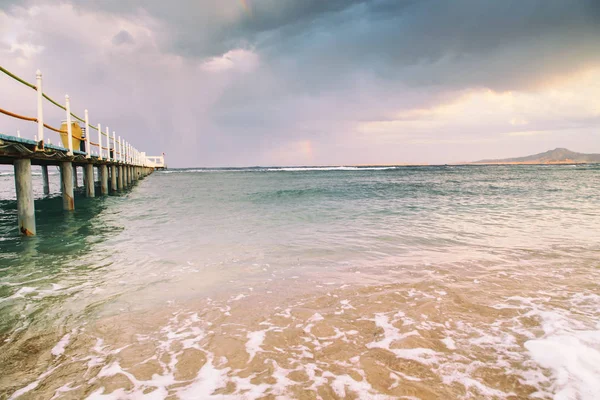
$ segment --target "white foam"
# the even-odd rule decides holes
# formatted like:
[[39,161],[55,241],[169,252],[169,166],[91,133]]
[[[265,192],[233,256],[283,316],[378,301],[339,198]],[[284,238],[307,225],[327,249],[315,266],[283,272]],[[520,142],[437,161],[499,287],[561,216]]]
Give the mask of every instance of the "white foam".
[[527,341],[524,346],[530,353],[532,357],[539,365],[552,371],[554,399],[559,400],[588,400],[597,399],[600,394],[600,331],[586,331],[568,332],[546,335],[542,338]]
[[225,396],[219,395],[213,397],[213,393],[218,389],[226,385],[226,379],[229,368],[219,369],[216,368],[213,363],[213,358],[211,354],[208,354],[207,361],[200,370],[195,380],[189,385],[178,391],[178,397],[182,400],[191,399],[189,400],[204,399],[214,397],[221,398],[225,398]]
[[390,346],[394,341],[398,341],[410,336],[419,336],[418,332],[413,330],[407,333],[401,334],[398,328],[397,328],[390,323],[389,318],[386,314],[379,313],[375,315],[374,320],[377,326],[383,329],[384,333],[384,337],[380,340],[375,342],[368,343],[367,346],[369,348],[382,348],[394,352],[398,349],[391,349]]
[[262,330],[260,331],[248,332],[247,335],[248,340],[246,344],[246,351],[249,355],[249,362],[253,360],[257,352],[262,350],[261,346],[265,338],[267,330]]
[[454,350],[456,349],[456,345],[454,340],[452,338],[448,337],[445,338],[441,340],[444,345],[450,350]]
[[366,167],[344,166],[335,166],[331,167],[293,167],[271,168],[267,168],[266,171],[277,172],[277,171],[292,172],[317,171],[361,171],[384,170],[390,170],[398,168],[393,166],[383,167]]
[[349,397],[347,391],[353,392],[359,395],[359,398],[366,398],[376,400],[382,400],[393,399],[394,397],[382,394],[376,392],[366,379],[358,382],[348,375],[335,375],[329,372],[325,372],[322,376],[333,378],[331,385],[332,388],[339,397],[344,398]]
[[66,333],[60,340],[53,348],[50,353],[54,355],[54,356],[58,356],[64,353],[66,346],[70,343],[71,333]]

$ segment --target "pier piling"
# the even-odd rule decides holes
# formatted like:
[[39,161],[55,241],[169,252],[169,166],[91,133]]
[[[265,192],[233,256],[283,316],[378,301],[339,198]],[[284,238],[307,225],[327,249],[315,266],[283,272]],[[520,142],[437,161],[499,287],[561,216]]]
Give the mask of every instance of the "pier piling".
[[78,186],[78,175],[77,166],[73,165],[73,184],[74,188],[77,188]]
[[85,173],[84,175],[85,179],[86,197],[95,197],[94,171],[94,167],[91,163],[85,165]]
[[119,166],[117,167],[118,171],[118,190],[120,191],[124,190],[124,185],[123,168],[124,170],[123,166]]
[[48,196],[50,192],[49,185],[49,181],[48,166],[46,165],[42,165],[41,167],[43,182],[43,191],[44,195]]
[[101,193],[104,195],[108,194],[109,191],[108,186],[108,169],[107,165],[102,165],[100,168],[100,175],[101,189]]
[[69,211],[74,210],[75,207],[74,202],[73,169],[72,162],[61,162],[60,166],[61,174],[61,189],[63,200],[63,209]]
[[117,168],[115,165],[111,165],[111,192],[113,192],[113,193],[117,191]]
[[33,191],[31,169],[31,159],[18,159],[14,161],[14,172],[17,200],[17,204],[18,224],[21,235],[28,236],[34,236],[36,233],[35,212]]

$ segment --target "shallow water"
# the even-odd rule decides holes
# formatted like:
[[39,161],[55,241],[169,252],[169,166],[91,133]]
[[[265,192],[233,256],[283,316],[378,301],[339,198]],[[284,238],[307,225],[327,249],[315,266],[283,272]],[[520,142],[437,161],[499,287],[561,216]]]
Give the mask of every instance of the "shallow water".
[[447,167],[255,169],[165,171],[153,174],[122,195],[87,200],[78,193],[75,213],[63,213],[56,175],[51,176],[53,195],[42,200],[40,176],[35,177],[38,237],[23,239],[17,236],[13,176],[0,175],[0,398],[109,398],[253,399],[264,398],[383,398],[597,399],[600,395],[600,181],[600,168],[588,166]]

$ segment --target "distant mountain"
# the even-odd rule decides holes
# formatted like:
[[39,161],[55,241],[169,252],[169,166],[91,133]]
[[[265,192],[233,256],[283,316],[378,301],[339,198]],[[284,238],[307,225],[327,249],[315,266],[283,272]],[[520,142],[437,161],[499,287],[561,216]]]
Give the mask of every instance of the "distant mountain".
[[492,159],[473,162],[473,164],[557,164],[580,163],[600,163],[600,154],[586,154],[574,152],[564,148],[558,148],[543,153],[522,157],[502,159]]

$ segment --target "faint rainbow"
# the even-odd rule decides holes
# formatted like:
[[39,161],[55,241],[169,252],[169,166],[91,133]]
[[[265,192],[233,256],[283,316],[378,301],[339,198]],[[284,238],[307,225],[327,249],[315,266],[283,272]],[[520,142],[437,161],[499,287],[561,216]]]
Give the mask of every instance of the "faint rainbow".
[[251,0],[239,0],[240,4],[244,10],[245,10],[248,15],[252,15],[252,11],[249,2]]

